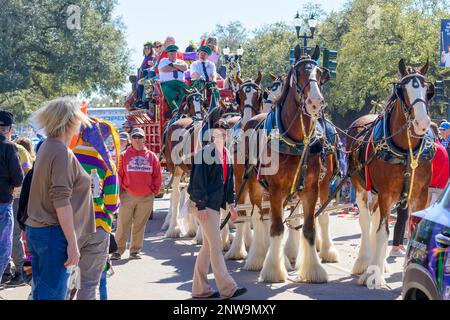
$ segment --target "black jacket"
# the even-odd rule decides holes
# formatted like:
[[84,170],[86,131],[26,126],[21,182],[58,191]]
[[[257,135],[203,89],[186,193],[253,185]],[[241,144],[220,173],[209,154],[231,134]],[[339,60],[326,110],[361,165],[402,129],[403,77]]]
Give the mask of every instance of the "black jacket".
[[[214,144],[209,144],[196,154],[194,164],[192,167],[188,189],[190,198],[196,205],[199,210],[203,210],[207,207],[220,212],[220,208],[226,209],[226,204],[233,204],[235,200],[234,181],[234,177],[232,161],[229,154],[227,152],[227,159],[228,167],[226,183],[224,184],[223,170],[221,160],[221,156],[217,154]],[[205,160],[210,160],[212,155],[215,159],[212,164],[208,164]]]
[[11,203],[13,199],[13,189],[22,185],[23,176],[23,172],[19,160],[17,148],[14,143],[9,141],[2,135],[0,135],[0,203]]

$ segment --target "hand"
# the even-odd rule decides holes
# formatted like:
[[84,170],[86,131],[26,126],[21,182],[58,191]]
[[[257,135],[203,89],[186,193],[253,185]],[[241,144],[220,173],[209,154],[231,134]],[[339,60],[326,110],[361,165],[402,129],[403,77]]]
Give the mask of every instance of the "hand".
[[152,61],[148,61],[148,65],[151,67],[155,66],[154,65],[154,62]]
[[203,210],[198,210],[197,217],[198,218],[200,222],[205,222],[207,218],[207,213],[205,209]]
[[67,251],[68,258],[64,265],[67,269],[69,267],[76,266],[79,262],[80,258],[80,254],[78,246],[76,242],[75,242],[71,244],[68,244]]
[[233,204],[230,208],[231,218],[230,218],[232,222],[236,221],[238,217],[238,213],[236,208]]

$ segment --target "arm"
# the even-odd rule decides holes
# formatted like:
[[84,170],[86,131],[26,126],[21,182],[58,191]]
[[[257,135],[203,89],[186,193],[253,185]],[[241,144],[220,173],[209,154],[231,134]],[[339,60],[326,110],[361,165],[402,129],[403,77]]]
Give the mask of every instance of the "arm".
[[63,231],[68,244],[67,251],[68,258],[64,265],[67,267],[76,266],[78,263],[80,258],[80,254],[77,242],[76,237],[73,220],[73,210],[71,204],[66,206],[62,207],[56,209],[57,217]]
[[207,165],[203,164],[194,164],[192,167],[190,181],[188,189],[188,193],[190,194],[190,198],[196,205],[199,210],[204,210],[206,207],[206,203],[208,198],[206,181],[207,177]]
[[120,188],[122,188],[124,175],[124,167],[123,163],[124,161],[124,156],[122,153],[120,156],[120,161],[118,173],[118,180]]
[[184,61],[180,60],[178,61],[177,62],[173,64],[174,68],[175,68],[180,71],[183,72],[187,71],[188,67],[186,63]]
[[217,80],[217,72],[215,64],[213,64],[212,79],[210,80],[216,82]]
[[152,181],[153,187],[152,185],[153,193],[158,196],[162,183],[162,177],[161,166],[159,160],[156,155],[157,154],[152,153],[153,159],[153,166]]
[[51,167],[49,194],[50,199],[56,211],[58,221],[63,231],[68,244],[67,249],[68,258],[64,265],[67,267],[77,265],[80,257],[73,219],[73,209],[70,202],[73,190],[73,178],[70,172],[69,160],[69,155],[66,150],[65,154],[59,154],[52,160]]
[[21,166],[19,158],[17,149],[13,145],[12,147],[8,152],[8,159],[7,163],[8,165],[9,179],[10,183],[13,188],[20,187],[22,184],[24,176]]

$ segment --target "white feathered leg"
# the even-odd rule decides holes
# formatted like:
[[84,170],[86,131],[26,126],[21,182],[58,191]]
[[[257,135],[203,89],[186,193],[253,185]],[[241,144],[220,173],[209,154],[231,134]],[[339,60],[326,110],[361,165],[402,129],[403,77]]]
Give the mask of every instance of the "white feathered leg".
[[315,247],[315,244],[311,245],[307,240],[304,235],[303,231],[301,231],[300,236],[300,241],[302,245],[300,252],[301,258],[299,256],[300,264],[297,281],[299,282],[322,283],[327,282],[328,280],[327,272],[320,263],[318,254]]
[[251,271],[259,271],[262,269],[268,248],[269,244],[269,233],[270,221],[261,221],[259,211],[259,210],[256,206],[252,218],[254,231],[254,235],[244,268],[244,270]]
[[[321,245],[320,252],[319,256],[324,263],[333,263],[338,262],[339,258],[338,252],[334,246],[330,236],[329,219],[329,215],[326,211],[318,217],[318,221],[320,225],[321,240]],[[315,233],[318,234],[318,232]]]
[[368,266],[371,261],[372,249],[371,251],[370,228],[372,219],[370,215],[369,208],[366,198],[367,191],[357,191],[356,196],[356,200],[358,205],[359,211],[359,222],[361,229],[361,242],[357,260],[355,262],[352,270],[352,274],[360,274],[364,273]]
[[[227,251],[230,247],[230,239],[229,226],[227,222],[221,231],[221,235],[223,251]],[[220,209],[220,213],[222,220],[225,219],[228,213],[228,210],[226,210]]]
[[386,283],[383,275],[386,261],[388,238],[389,234],[387,231],[387,220],[384,220],[381,224],[380,228],[378,229],[380,218],[380,212],[378,209],[374,214],[374,218],[372,223],[376,224],[376,229],[374,226],[373,230],[377,229],[374,239],[375,241],[375,248],[373,256],[371,262],[366,270],[359,279],[359,284],[364,285],[371,289],[378,289],[385,285]]
[[179,187],[181,178],[181,175],[175,175],[172,186],[173,190],[171,196],[171,202],[170,209],[171,207],[169,228],[166,233],[164,237],[171,238],[179,238],[181,234],[180,225],[179,227],[178,220],[179,205],[180,195],[180,191]]
[[269,250],[266,257],[259,277],[259,281],[273,283],[284,282],[287,278],[287,272],[285,264],[285,260],[282,247],[283,233],[282,234],[274,237],[270,237],[270,241]]

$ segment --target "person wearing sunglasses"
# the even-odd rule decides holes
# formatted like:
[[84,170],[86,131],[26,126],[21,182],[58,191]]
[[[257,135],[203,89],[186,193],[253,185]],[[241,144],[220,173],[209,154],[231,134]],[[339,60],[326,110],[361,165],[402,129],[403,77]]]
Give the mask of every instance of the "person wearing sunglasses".
[[122,128],[123,132],[125,132],[129,134],[131,134],[133,127],[132,123],[131,122],[127,120],[128,121],[126,121],[122,124]]
[[126,244],[131,232],[130,259],[141,259],[141,253],[146,223],[149,219],[153,209],[153,204],[155,196],[159,193],[162,182],[161,166],[158,157],[145,146],[145,132],[140,128],[134,128],[131,133],[131,145],[121,156],[119,171],[120,194],[121,204],[118,216],[118,222],[116,234],[117,247],[117,251],[111,255],[111,260],[120,260],[126,249]]

